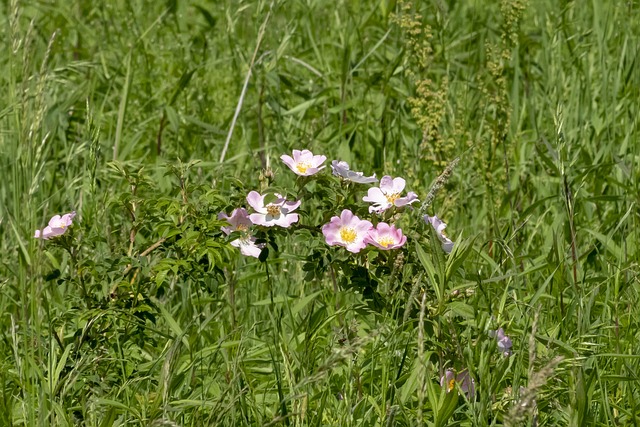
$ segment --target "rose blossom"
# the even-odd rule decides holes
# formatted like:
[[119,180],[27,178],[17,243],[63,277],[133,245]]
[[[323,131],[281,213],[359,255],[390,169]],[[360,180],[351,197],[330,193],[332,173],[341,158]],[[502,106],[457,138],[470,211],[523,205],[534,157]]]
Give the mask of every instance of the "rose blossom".
[[440,383],[441,387],[446,387],[446,391],[447,393],[455,389],[455,384],[458,383],[461,391],[467,395],[467,398],[471,399],[475,394],[475,385],[474,381],[471,377],[466,369],[460,373],[456,375],[453,370],[447,369],[444,376],[441,377]]
[[57,215],[53,216],[50,220],[47,226],[42,230],[36,230],[33,238],[40,238],[48,240],[49,238],[54,237],[61,235],[65,233],[67,228],[72,225],[72,220],[76,215],[76,211],[71,212],[63,215],[64,216]]
[[415,193],[410,192],[404,197],[399,197],[406,186],[406,181],[402,177],[393,178],[387,175],[381,179],[379,188],[375,187],[368,190],[368,195],[363,197],[363,201],[373,203],[369,208],[369,212],[373,212],[380,213],[394,206],[401,207],[419,201]]
[[437,235],[442,244],[443,250],[447,253],[451,253],[454,246],[454,242],[450,240],[444,232],[444,229],[448,226],[436,216],[431,217],[426,214],[423,218],[425,222],[430,223],[436,232]]
[[276,193],[276,200],[266,205],[264,203],[265,195],[260,195],[257,191],[252,191],[247,195],[246,199],[249,204],[256,212],[249,215],[251,222],[256,225],[260,225],[270,227],[275,225],[287,228],[288,227],[299,220],[298,214],[292,212],[300,206],[301,201],[289,202],[281,195]]
[[311,151],[304,149],[306,150],[293,150],[293,157],[285,154],[281,156],[281,160],[296,174],[302,176],[309,176],[315,174],[326,166],[319,166],[326,161],[326,156],[322,155],[314,155]]
[[372,244],[377,247],[384,250],[396,249],[403,246],[406,241],[406,236],[404,236],[401,229],[397,229],[394,225],[391,225],[381,222],[374,228],[370,228],[364,242]]
[[375,174],[369,177],[364,176],[363,172],[359,172],[351,171],[347,162],[334,160],[331,165],[333,175],[338,176],[346,180],[351,181],[357,183],[375,183],[379,181],[375,176]]
[[225,219],[231,226],[221,227],[221,230],[227,235],[228,235],[235,231],[239,231],[241,233],[241,237],[230,242],[232,246],[239,248],[241,253],[246,256],[250,256],[258,258],[264,245],[263,243],[259,244],[256,244],[256,238],[250,235],[249,228],[253,225],[246,210],[243,208],[238,208],[233,210],[231,216],[229,216],[223,212],[218,215],[218,219]]
[[499,328],[495,334],[497,341],[497,345],[499,349],[505,357],[508,357],[511,353],[512,342],[510,338],[505,334],[503,328]]
[[355,216],[350,210],[346,209],[341,212],[340,217],[336,216],[332,217],[330,221],[322,227],[322,231],[327,243],[331,246],[337,245],[344,246],[349,252],[357,253],[367,245],[365,241],[368,232],[372,227],[372,223],[366,220],[362,220]]

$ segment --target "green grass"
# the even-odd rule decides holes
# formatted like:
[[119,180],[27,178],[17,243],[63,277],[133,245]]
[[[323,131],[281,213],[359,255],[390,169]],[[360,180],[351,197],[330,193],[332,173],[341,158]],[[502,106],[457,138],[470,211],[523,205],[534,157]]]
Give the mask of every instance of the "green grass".
[[[406,8],[399,1],[131,1],[81,2],[9,0],[0,5],[2,32],[0,127],[0,250],[0,425],[173,426],[221,425],[352,426],[538,425],[555,426],[631,426],[640,425],[639,241],[640,5],[634,1],[601,2],[425,1]],[[402,212],[397,221],[410,239],[401,251],[355,255],[326,245],[318,228],[346,206],[366,217],[365,187],[342,187],[326,169],[308,182],[294,178],[279,156],[301,148],[348,162],[354,170],[403,177],[423,201],[436,182],[443,185],[425,212],[444,218],[457,250],[447,256],[416,210]],[[276,190],[302,201],[300,227],[261,233],[270,243],[267,262],[241,256],[221,233],[217,214],[243,205],[249,190]],[[31,237],[52,215],[77,210],[75,225],[63,237],[44,242]],[[468,370],[477,392],[470,398],[440,389],[440,377],[447,369]],[[489,332],[502,326],[513,341],[513,355],[503,358]],[[459,156],[459,160],[444,182],[436,178]],[[423,30],[411,37],[408,18]]]

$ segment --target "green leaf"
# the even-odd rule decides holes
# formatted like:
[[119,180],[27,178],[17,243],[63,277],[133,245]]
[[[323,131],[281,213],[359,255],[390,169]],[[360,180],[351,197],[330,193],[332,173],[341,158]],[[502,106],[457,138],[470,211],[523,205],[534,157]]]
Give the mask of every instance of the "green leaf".
[[426,253],[420,244],[416,242],[415,246],[417,255],[420,262],[424,268],[427,274],[429,283],[432,287],[439,301],[443,300],[444,292],[439,285],[438,281],[438,277],[436,273],[435,267]]
[[52,384],[52,389],[56,389],[61,376],[62,371],[64,368],[69,355],[73,345],[67,345],[67,346],[56,366],[52,380],[51,378]]
[[31,260],[28,252],[24,244],[20,234],[17,229],[13,221],[11,219],[9,222],[11,226],[17,241],[20,248],[20,253],[26,265],[31,266]]
[[133,414],[136,418],[140,419],[140,415],[138,411],[132,407],[126,405],[120,402],[113,400],[101,398],[97,398],[94,402],[98,405],[105,406],[123,410],[127,413]]
[[622,256],[623,252],[619,246],[609,237],[608,237],[603,234],[593,230],[586,228],[584,230],[591,234],[602,243],[605,247],[617,260],[622,261],[623,257]]
[[156,298],[152,297],[151,299],[156,306],[160,311],[163,317],[167,323],[169,327],[174,334],[176,339],[180,339],[187,349],[190,349],[189,343],[185,336],[184,332],[175,320],[164,306],[162,302],[158,301]]
[[446,262],[445,276],[446,276],[445,282],[448,282],[468,257],[473,250],[473,242],[475,241],[475,237],[470,240],[463,240],[461,234],[456,241],[453,251],[449,255]]
[[297,302],[291,310],[293,315],[297,314],[302,310],[319,295],[324,291],[318,291],[316,292],[311,294],[305,297],[304,297]]
[[315,105],[320,103],[326,100],[327,96],[319,96],[321,97],[311,99],[303,102],[288,110],[282,113],[282,117],[283,116],[293,115],[299,113],[304,113],[308,109]]
[[453,301],[447,305],[450,310],[455,314],[465,318],[466,319],[471,319],[475,318],[475,312],[474,308],[470,305],[460,301]]

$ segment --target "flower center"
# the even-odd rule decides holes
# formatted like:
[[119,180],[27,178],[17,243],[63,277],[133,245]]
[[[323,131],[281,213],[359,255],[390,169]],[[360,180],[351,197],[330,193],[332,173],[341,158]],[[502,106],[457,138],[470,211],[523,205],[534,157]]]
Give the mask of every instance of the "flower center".
[[300,162],[296,164],[296,169],[302,174],[306,173],[306,172],[311,166],[312,165],[307,162]]
[[267,214],[274,217],[280,215],[280,206],[271,204],[270,204],[266,207],[267,210]]
[[348,243],[352,243],[356,240],[357,235],[356,231],[353,228],[349,227],[342,227],[339,232],[341,238],[344,242]]
[[447,392],[448,392],[454,389],[455,385],[455,378],[452,378],[448,383],[447,388]]
[[390,204],[394,204],[397,199],[400,198],[400,194],[398,193],[395,193],[391,194],[387,194],[385,195],[387,199]]
[[238,224],[236,227],[236,231],[238,231],[243,232],[248,230],[248,226],[245,224]]
[[386,248],[394,244],[395,242],[393,238],[389,236],[385,236],[378,240],[378,243],[382,246]]

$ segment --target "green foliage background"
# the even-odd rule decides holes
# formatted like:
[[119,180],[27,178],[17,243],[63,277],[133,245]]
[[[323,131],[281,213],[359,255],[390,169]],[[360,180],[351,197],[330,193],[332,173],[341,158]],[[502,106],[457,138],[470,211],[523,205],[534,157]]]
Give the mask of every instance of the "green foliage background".
[[[640,4],[635,1],[383,1],[274,0],[270,1],[56,1],[5,0],[0,6],[1,31],[0,82],[0,234],[0,425],[297,425],[365,426],[384,425],[638,425],[640,421],[640,364],[638,254],[639,230]],[[353,169],[405,177],[408,187],[425,200],[434,182],[442,187],[428,210],[444,219],[460,251],[447,258],[415,212],[402,223],[411,243],[391,270],[354,271],[336,281],[331,265],[350,259],[344,251],[327,248],[316,232],[332,216],[339,196],[329,175],[303,189],[278,157],[302,147],[350,163]],[[268,188],[293,196],[322,196],[316,208],[301,206],[303,230],[278,234],[266,263],[241,257],[222,235],[217,213],[242,205],[247,191]],[[440,392],[439,377],[447,367],[470,372],[478,393],[471,400]],[[52,215],[75,210],[79,213],[70,233],[53,243],[31,238]],[[514,342],[514,355],[502,358],[489,331],[503,326]],[[436,179],[457,159],[445,182]]]

